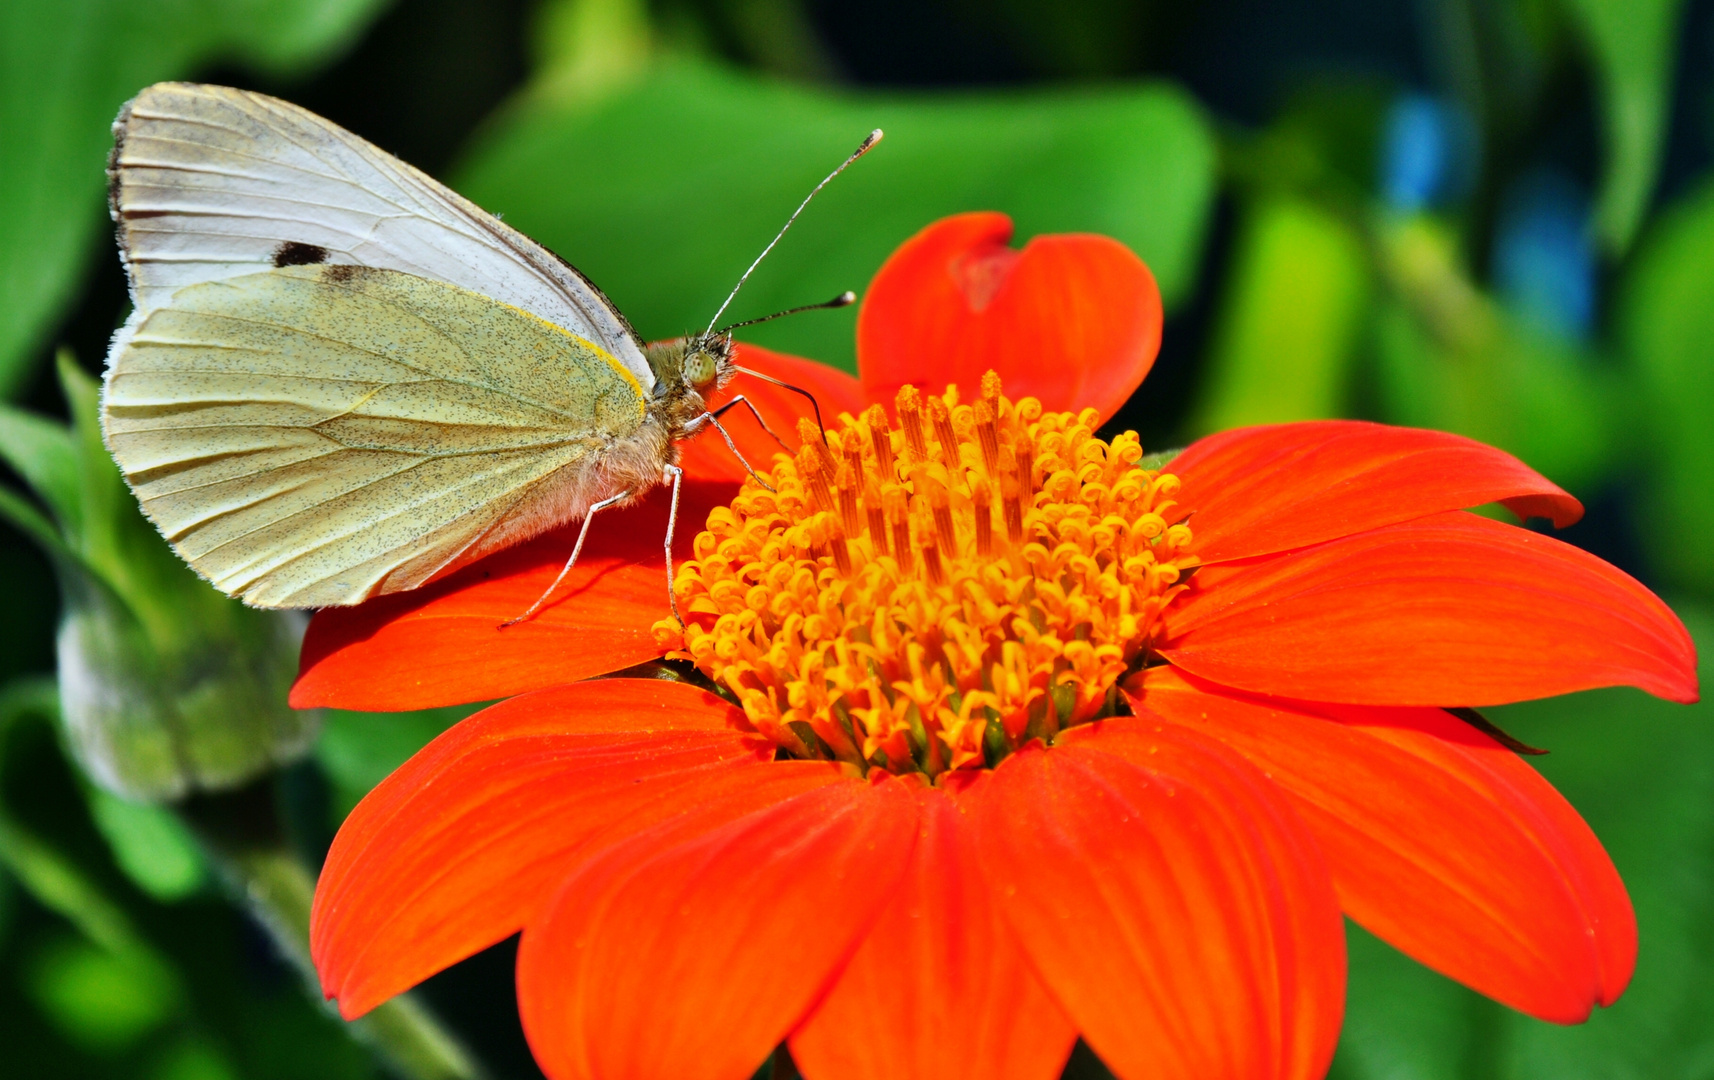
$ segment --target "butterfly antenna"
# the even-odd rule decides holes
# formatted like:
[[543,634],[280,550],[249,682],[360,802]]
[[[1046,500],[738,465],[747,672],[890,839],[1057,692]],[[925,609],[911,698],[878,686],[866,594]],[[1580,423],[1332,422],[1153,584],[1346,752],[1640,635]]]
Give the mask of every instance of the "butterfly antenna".
[[848,290],[833,298],[824,302],[796,307],[764,316],[730,324],[720,329],[717,333],[724,334],[739,328],[763,323],[794,314],[815,310],[842,308],[856,302],[856,293]]
[[875,146],[883,136],[882,129],[874,129],[848,158],[812,189],[808,195],[788,219],[773,239],[743,274],[711,320],[705,333],[712,333],[721,316],[739,292],[751,274],[776,245],[818,192],[853,163]]

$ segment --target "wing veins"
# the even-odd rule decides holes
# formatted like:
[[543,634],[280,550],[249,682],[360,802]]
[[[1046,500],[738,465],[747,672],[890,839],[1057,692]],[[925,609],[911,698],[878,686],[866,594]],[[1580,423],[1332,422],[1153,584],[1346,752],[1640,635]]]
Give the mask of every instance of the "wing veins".
[[[392,519],[407,511],[415,509],[422,504],[424,500],[414,503],[406,503],[401,508],[355,523],[345,531],[326,538],[312,547],[298,551],[290,559],[301,558],[333,543],[347,538],[356,533]],[[202,554],[198,559],[205,559],[214,552],[265,529],[276,526],[320,509],[324,503],[304,508],[257,526],[239,535],[227,539]],[[433,460],[423,457],[385,475],[372,479],[341,493],[333,498],[344,498],[373,486],[396,478]],[[198,524],[206,524],[253,507],[260,506],[273,499],[300,489],[302,484],[285,492],[273,493],[263,498],[225,511]],[[439,498],[466,485],[460,482],[435,493],[428,498]],[[550,473],[579,459],[573,459],[554,468]],[[253,561],[235,569],[242,570],[254,565]],[[271,573],[283,563],[263,572]],[[537,477],[532,484],[541,478]]]
[[[197,529],[203,528],[237,514],[302,490],[313,478],[280,491],[271,491],[260,497],[200,519],[175,534],[180,538]],[[240,534],[230,537],[201,553],[197,560],[202,560],[225,547],[267,529],[321,509],[329,499],[259,524]],[[342,498],[403,475],[427,462],[428,458],[419,456],[390,472],[363,482],[357,486],[341,492],[332,498]],[[362,524],[372,524],[374,520],[386,520],[395,512]],[[414,456],[400,451],[401,456],[410,457]]]
[[[226,319],[248,325],[287,331],[348,348],[398,365],[434,381],[495,393],[519,403],[561,416],[567,415],[563,409],[531,400],[513,392],[482,383],[438,375],[406,361],[360,345],[304,329],[284,326],[278,323],[226,313],[194,312],[201,317],[215,319]],[[404,308],[388,304],[418,321],[425,329],[444,341],[466,360],[470,360],[470,354],[444,331]],[[270,355],[262,350],[254,350],[259,354]]]
[[[343,449],[416,454],[436,460],[516,450],[547,448],[590,441],[588,432],[558,434],[536,441],[498,447],[434,450],[404,450],[397,447],[349,441],[331,433],[319,430],[315,425],[290,425],[235,422],[223,424],[188,424],[157,428],[146,428],[118,433],[123,436],[185,431],[277,430],[287,432],[309,432],[333,442]],[[517,429],[508,425],[493,425],[466,423],[435,423],[434,427],[456,427],[469,428],[506,427]],[[265,448],[241,453],[263,453]]]
[[[240,149],[224,146],[217,146],[212,148],[218,154],[295,172],[324,181],[336,183],[361,190],[368,191],[346,174],[334,172],[321,172],[282,158],[264,156]],[[164,134],[140,133],[135,137],[139,141],[181,145],[204,150],[211,148],[207,144]],[[128,154],[121,161],[122,169],[171,167],[146,158],[142,149],[136,148],[136,158]],[[271,184],[281,184],[281,179],[255,176],[248,172],[218,173],[244,179],[252,179]],[[331,165],[324,158],[311,154],[314,160],[324,165]]]

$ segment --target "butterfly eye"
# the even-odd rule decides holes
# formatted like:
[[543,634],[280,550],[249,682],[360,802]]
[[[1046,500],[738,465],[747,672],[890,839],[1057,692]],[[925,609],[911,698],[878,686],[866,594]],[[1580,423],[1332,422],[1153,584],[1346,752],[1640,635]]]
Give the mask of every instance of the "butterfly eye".
[[682,373],[685,382],[694,389],[700,390],[715,381],[717,374],[717,365],[714,356],[706,351],[699,350],[687,356],[683,362]]

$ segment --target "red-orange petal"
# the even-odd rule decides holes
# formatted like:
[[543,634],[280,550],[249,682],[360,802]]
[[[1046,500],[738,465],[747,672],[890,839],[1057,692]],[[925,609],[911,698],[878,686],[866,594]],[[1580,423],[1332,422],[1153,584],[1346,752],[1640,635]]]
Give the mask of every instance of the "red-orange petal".
[[1124,245],[1108,237],[1083,234],[1037,236],[1020,251],[1008,247],[1013,231],[1009,217],[998,213],[967,213],[937,221],[905,242],[884,264],[868,288],[858,320],[858,373],[869,401],[891,402],[897,389],[908,382],[934,391],[953,381],[973,394],[984,372],[992,368],[1002,376],[1008,397],[1036,396],[1047,409],[1076,411],[1094,406],[1105,419],[1117,411],[1146,376],[1158,351],[1163,315],[1158,287],[1148,267]]
[[[1356,921],[1432,968],[1518,1010],[1555,1023],[1580,1023],[1595,1004],[1612,1004],[1630,981],[1637,949],[1636,923],[1623,883],[1599,842],[1573,808],[1529,765],[1480,731],[1440,710],[1317,705],[1243,696],[1195,681],[1165,667],[1144,673],[1138,709],[1191,727],[1234,747],[1288,794],[1325,852],[1343,908]],[[1094,745],[1122,748],[1126,740],[1095,735]],[[1142,717],[1112,726],[1142,725]]]
[[890,899],[908,865],[917,830],[917,803],[903,783],[888,779],[872,785],[855,779],[819,788],[708,832],[666,827],[620,844],[580,869],[524,934],[518,960],[518,994],[524,1028],[537,1061],[551,1079],[623,1077],[633,1080],[744,1080],[808,1012]]
[[1502,502],[1520,517],[1550,517],[1558,528],[1576,522],[1583,512],[1579,501],[1507,453],[1455,434],[1354,421],[1329,420],[1242,428],[1213,435],[1192,444],[1168,466],[1184,482],[1178,499],[1183,510],[1193,513],[1194,552],[1206,562],[1233,560],[1297,548],[1434,513]]
[[1143,754],[1147,766],[1078,745],[1015,754],[972,794],[980,858],[990,885],[1004,898],[1003,913],[1045,984],[1102,1060],[1123,1080],[1311,1080],[1322,1076],[1331,1058],[1343,1014],[1344,928],[1326,868],[1304,824],[1259,773],[1221,745],[1163,721]]
[[1198,569],[1190,590],[1167,610],[1160,655],[1191,673],[1231,687],[1276,696],[1354,704],[1483,706],[1614,685],[1632,685],[1669,700],[1689,702],[1697,699],[1695,647],[1687,631],[1666,604],[1629,576],[1580,549],[1532,532],[1456,510],[1367,531],[1305,549]]
[[[440,581],[409,592],[383,596],[354,607],[322,609],[313,617],[300,654],[300,675],[289,699],[295,708],[329,707],[380,711],[415,709],[495,699],[623,669],[661,655],[649,627],[669,613],[663,546],[668,505],[667,492],[658,488],[639,506],[599,513],[578,563],[546,606],[528,621],[502,629],[501,624],[522,614],[552,584],[574,547],[579,525],[571,525],[488,557]],[[675,564],[683,562],[710,509],[730,500],[731,484],[686,483],[675,536]]]
[[807,1080],[1049,1080],[1059,1076],[1078,1033],[1035,976],[1000,915],[1000,903],[982,877],[964,816],[943,790],[927,787],[918,791],[923,817],[910,867],[897,892],[822,1002],[790,1038],[793,1057]]
[[589,847],[692,809],[721,821],[839,778],[826,765],[772,762],[772,746],[733,730],[738,714],[720,699],[688,685],[652,680],[601,680],[520,696],[477,714],[440,736],[368,794],[343,824],[324,864],[312,912],[311,949],[324,989],[348,1017],[356,1016],[447,966],[517,931],[549,899]]
[[[744,343],[737,343],[734,363],[788,383],[814,396],[825,423],[831,424],[843,411],[857,416],[866,405],[861,386],[855,377],[828,365]],[[714,410],[741,394],[753,404],[775,434],[794,452],[800,442],[796,425],[799,417],[814,418],[813,408],[803,395],[741,372],[707,404]],[[717,432],[710,427],[682,445],[680,462],[688,477],[739,483],[748,475]],[[761,427],[742,403],[731,408],[719,421],[756,471],[766,471],[783,447]]]

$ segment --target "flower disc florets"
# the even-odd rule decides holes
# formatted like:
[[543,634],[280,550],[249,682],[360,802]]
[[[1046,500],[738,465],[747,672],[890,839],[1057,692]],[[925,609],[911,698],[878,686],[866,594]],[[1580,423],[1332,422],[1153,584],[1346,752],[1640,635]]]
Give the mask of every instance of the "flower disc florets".
[[977,402],[962,405],[955,386],[937,398],[907,386],[898,393],[894,423],[877,404],[857,419],[844,414],[823,441],[814,424],[802,423],[803,446],[792,459],[778,454],[766,488],[749,480],[729,506],[715,508],[674,584],[686,627],[665,620],[655,628],[667,644],[735,696],[755,729],[794,756],[838,759],[858,767],[927,774],[992,765],[1025,742],[1113,713],[1119,678],[1143,662],[1162,609],[1179,593],[1196,558],[1184,554],[1192,536],[1173,500],[1179,479],[1140,467],[1143,451],[1133,431],[1106,442],[1096,437],[1097,412],[1045,413],[1033,397],[1011,403],[990,371]]

